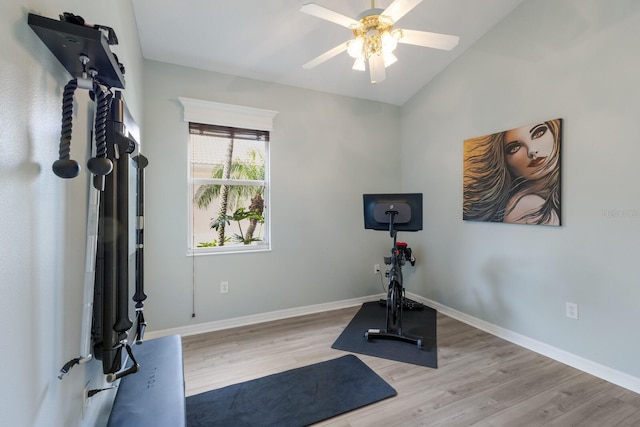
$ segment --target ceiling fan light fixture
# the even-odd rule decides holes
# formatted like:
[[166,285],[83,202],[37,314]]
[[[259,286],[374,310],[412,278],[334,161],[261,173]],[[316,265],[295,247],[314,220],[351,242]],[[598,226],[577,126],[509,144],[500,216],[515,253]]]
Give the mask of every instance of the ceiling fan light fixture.
[[303,12],[340,25],[352,31],[354,36],[353,40],[346,41],[303,65],[304,69],[310,69],[345,51],[355,60],[352,69],[364,71],[368,66],[372,83],[379,83],[385,79],[385,68],[398,61],[393,53],[399,43],[445,50],[452,50],[458,43],[460,37],[444,34],[404,29],[394,29],[394,24],[424,0],[395,0],[384,10],[375,7],[375,0],[371,0],[371,8],[361,13],[354,19],[314,3],[305,4],[299,9]]
[[386,31],[381,34],[382,53],[391,53],[396,49],[399,38],[396,38],[393,32]]
[[364,51],[367,58],[375,54],[380,54],[382,50],[382,42],[380,34],[378,30],[374,29],[370,29],[366,34],[365,38]]
[[364,41],[362,37],[357,37],[348,43],[347,53],[353,58],[357,59],[359,58],[363,58],[363,53]]

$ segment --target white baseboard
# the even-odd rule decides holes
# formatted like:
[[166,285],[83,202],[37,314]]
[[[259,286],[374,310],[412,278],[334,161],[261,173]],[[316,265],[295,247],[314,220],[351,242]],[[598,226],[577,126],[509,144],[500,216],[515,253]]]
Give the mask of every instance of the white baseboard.
[[533,339],[474,317],[415,294],[407,293],[407,297],[431,307],[448,316],[498,337],[565,364],[637,393],[640,393],[640,378],[635,377],[589,360]]
[[145,339],[151,339],[169,335],[177,334],[183,336],[187,336],[250,325],[289,318],[357,306],[361,305],[366,302],[375,301],[385,296],[380,294],[352,299],[295,308],[269,312],[246,316],[203,323],[168,329],[156,331],[147,331],[145,335]]

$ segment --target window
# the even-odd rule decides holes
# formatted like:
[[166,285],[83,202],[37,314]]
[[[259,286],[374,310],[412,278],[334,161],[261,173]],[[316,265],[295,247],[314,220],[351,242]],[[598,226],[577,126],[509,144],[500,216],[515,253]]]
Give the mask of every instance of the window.
[[192,229],[192,249],[222,247],[268,246],[268,231],[265,226],[267,213],[265,202],[268,196],[266,182],[267,165],[266,161],[269,138],[269,132],[193,123],[189,123],[190,141],[191,186],[190,191],[193,196]]
[[189,122],[189,170],[188,187],[189,223],[188,254],[198,254],[270,250],[269,203],[269,150],[271,123],[276,113],[271,111],[179,98],[185,109],[185,121]]

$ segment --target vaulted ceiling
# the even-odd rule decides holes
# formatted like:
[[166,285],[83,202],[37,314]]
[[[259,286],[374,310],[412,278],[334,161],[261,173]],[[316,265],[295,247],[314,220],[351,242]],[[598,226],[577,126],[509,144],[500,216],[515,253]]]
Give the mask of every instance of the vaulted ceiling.
[[[352,70],[353,59],[344,52],[310,70],[303,69],[302,65],[321,54],[353,37],[353,33],[347,28],[301,12],[300,7],[311,0],[189,0],[181,2],[170,0],[132,0],[144,58],[253,79],[398,105],[402,105],[521,3],[524,0],[424,0],[397,22],[396,27],[407,29],[457,35],[461,41],[452,51],[446,51],[404,44],[399,44],[395,52],[398,61],[386,70],[386,80],[376,84],[370,84],[368,73]],[[352,18],[372,7],[372,0],[314,0],[317,4]],[[385,9],[393,0],[377,0],[375,8]]]

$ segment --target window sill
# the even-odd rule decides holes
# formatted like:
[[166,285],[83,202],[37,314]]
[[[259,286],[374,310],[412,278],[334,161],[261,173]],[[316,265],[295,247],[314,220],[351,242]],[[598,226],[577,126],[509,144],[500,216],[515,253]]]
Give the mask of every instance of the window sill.
[[218,255],[246,253],[267,252],[271,252],[271,247],[266,245],[256,246],[244,247],[239,246],[237,247],[217,247],[197,249],[196,250],[190,249],[187,251],[186,256]]

